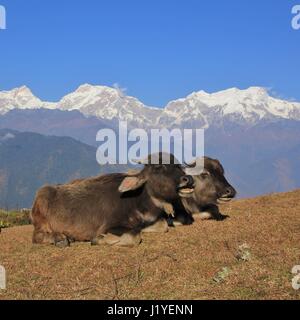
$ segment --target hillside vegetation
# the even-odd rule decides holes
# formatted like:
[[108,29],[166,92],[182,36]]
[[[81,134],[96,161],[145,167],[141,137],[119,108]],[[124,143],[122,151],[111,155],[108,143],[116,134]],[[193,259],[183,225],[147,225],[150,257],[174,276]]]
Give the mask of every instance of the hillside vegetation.
[[222,208],[223,213],[230,217],[223,221],[196,221],[195,225],[172,229],[166,234],[151,234],[143,235],[143,243],[134,249],[107,247],[93,247],[88,243],[75,243],[70,248],[60,249],[50,246],[35,246],[31,245],[32,226],[25,226],[3,229],[0,235],[0,262],[7,270],[7,291],[0,291],[0,299],[300,299],[300,290],[296,291],[292,287],[292,280],[294,276],[291,271],[294,265],[300,265],[300,190],[288,193],[277,194],[251,199],[234,201]]
[[18,211],[9,211],[1,210],[0,208],[0,229],[5,228],[7,228],[15,226],[27,225],[31,224],[30,214],[30,210]]

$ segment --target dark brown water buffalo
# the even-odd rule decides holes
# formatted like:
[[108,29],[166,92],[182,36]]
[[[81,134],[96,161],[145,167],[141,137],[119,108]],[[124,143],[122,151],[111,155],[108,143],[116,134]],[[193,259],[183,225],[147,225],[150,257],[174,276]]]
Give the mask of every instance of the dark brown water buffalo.
[[[236,191],[225,178],[225,172],[223,167],[219,161],[205,156],[204,161],[204,171],[199,175],[193,176],[194,182],[194,192],[186,197],[182,198],[180,202],[177,203],[175,207],[176,215],[175,219],[169,219],[169,224],[173,225],[190,224],[194,222],[193,216],[198,216],[202,219],[214,219],[221,220],[225,217],[219,212],[218,204],[231,201],[236,195]],[[189,167],[195,166],[195,163],[188,166]],[[182,190],[183,194],[186,190]]]
[[193,179],[185,174],[181,166],[177,164],[165,165],[161,164],[145,165],[142,171],[129,174],[110,174],[87,179],[78,180],[69,184],[43,187],[37,193],[32,212],[32,221],[34,226],[33,243],[44,244],[55,244],[59,246],[69,245],[70,241],[90,241],[94,244],[106,243],[120,245],[132,245],[140,242],[140,231],[157,223],[160,219],[164,211],[173,213],[172,204],[179,199],[178,191],[184,188],[190,188],[193,183]]

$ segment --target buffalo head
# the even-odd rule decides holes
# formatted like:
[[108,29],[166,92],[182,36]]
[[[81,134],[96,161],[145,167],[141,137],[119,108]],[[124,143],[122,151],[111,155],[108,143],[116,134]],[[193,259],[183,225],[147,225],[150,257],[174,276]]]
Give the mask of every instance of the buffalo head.
[[125,178],[119,188],[120,193],[124,193],[134,191],[142,188],[146,188],[149,195],[154,198],[167,202],[172,202],[179,198],[179,193],[184,191],[186,195],[193,192],[194,179],[190,176],[185,174],[184,170],[175,157],[172,155],[164,153],[157,153],[159,154],[150,155],[147,159],[140,161],[135,161],[139,164],[144,166],[143,170],[135,172]]
[[[204,168],[202,172],[198,175],[193,176],[194,182],[194,192],[187,196],[184,192],[185,190],[181,191],[182,196],[186,197],[189,203],[194,202],[198,208],[222,203],[231,201],[236,195],[236,191],[229,183],[226,179],[224,169],[220,162],[217,160],[206,157],[204,159]],[[195,162],[194,164],[188,165],[189,168],[195,166]]]

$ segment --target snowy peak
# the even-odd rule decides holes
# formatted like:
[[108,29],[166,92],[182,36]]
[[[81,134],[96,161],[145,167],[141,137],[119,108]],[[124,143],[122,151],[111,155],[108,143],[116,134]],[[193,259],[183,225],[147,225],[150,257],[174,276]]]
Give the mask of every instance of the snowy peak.
[[21,86],[23,87],[16,88],[9,91],[0,91],[0,114],[4,114],[14,109],[34,109],[44,107],[53,108],[53,103],[43,102],[38,98],[34,96],[30,89],[26,86]]
[[223,110],[225,114],[230,113],[238,112],[242,111],[243,104],[254,104],[259,103],[259,104],[267,102],[269,96],[267,90],[263,88],[257,87],[251,87],[245,90],[242,90],[235,88],[225,90],[210,94],[203,91],[193,93],[186,98],[188,100],[194,101],[195,103],[199,101],[208,106],[209,107],[223,106]]
[[[260,87],[251,87],[245,90],[241,90],[237,88],[233,88],[210,94],[203,91],[195,92],[183,99],[176,100],[169,103],[166,109],[170,112],[182,107],[187,106],[190,111],[197,110],[203,114],[207,119],[209,123],[215,120],[223,120],[230,119],[233,121],[254,124],[263,119],[279,118],[300,120],[300,103],[294,103],[274,98],[270,96],[267,89]],[[193,113],[197,116],[196,112]]]
[[136,123],[144,123],[147,125],[151,125],[157,116],[158,112],[160,113],[162,109],[157,109],[145,106],[144,104],[134,97],[126,96],[121,89],[104,86],[95,86],[87,84],[83,84],[73,92],[67,95],[58,103],[57,108],[61,110],[78,110],[86,116],[94,116],[99,118],[111,120],[114,119],[127,120]]
[[119,87],[113,87],[83,84],[74,91],[64,97],[57,103],[43,102],[33,94],[29,88],[25,86],[8,91],[0,91],[0,116],[14,109],[36,109],[40,108],[55,109],[66,111],[77,110],[87,117],[93,116],[98,118],[110,120],[126,120],[133,126],[150,127],[195,126],[223,125],[224,121],[229,120],[234,123],[253,125],[262,120],[285,119],[300,120],[300,103],[282,100],[271,96],[266,88],[258,87],[253,87],[243,90],[232,88],[213,93],[208,93],[204,91],[195,92],[184,98],[172,101],[164,108],[155,108],[146,106],[136,98],[128,96]]
[[30,89],[25,86],[21,86],[23,87],[12,89],[14,90],[8,91],[4,91],[0,92],[0,98],[2,101],[6,100],[12,103],[16,103],[16,107],[30,107],[37,106],[41,104],[41,100],[34,96]]
[[85,84],[80,86],[73,92],[69,94],[62,98],[58,104],[58,108],[64,110],[75,110],[73,109],[81,110],[87,107],[94,105],[100,101],[107,100],[107,104],[113,102],[120,98],[117,90],[109,87],[101,86],[93,86],[89,84]]
[[34,96],[31,91],[27,86],[21,86],[21,87],[13,89],[14,90],[8,91],[7,92],[7,93],[11,93],[10,94],[15,96],[15,97],[19,96],[23,96],[34,97]]

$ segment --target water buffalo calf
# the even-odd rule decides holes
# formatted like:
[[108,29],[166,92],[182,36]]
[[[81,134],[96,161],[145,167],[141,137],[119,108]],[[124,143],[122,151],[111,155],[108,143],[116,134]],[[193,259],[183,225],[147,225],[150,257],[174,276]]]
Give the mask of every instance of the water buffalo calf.
[[[182,197],[181,201],[177,202],[175,208],[176,214],[175,219],[169,219],[169,225],[186,225],[194,223],[194,217],[198,216],[202,219],[212,219],[221,220],[225,217],[219,212],[218,204],[229,202],[236,196],[236,191],[225,178],[225,172],[223,167],[218,160],[206,157],[204,159],[204,169],[202,173],[193,177],[194,183],[194,192],[185,197]],[[187,167],[193,167],[197,163],[193,163]]]
[[69,184],[42,187],[37,193],[32,212],[32,221],[34,226],[33,243],[44,244],[55,244],[59,246],[69,245],[70,241],[91,241],[93,245],[105,242],[110,244],[123,245],[133,245],[140,242],[140,231],[158,222],[164,211],[170,210],[170,206],[179,199],[178,191],[183,188],[191,188],[191,178],[186,176],[181,166],[176,164],[166,165],[159,164],[157,165],[145,165],[143,170],[134,174],[109,174],[87,179],[79,180]]

